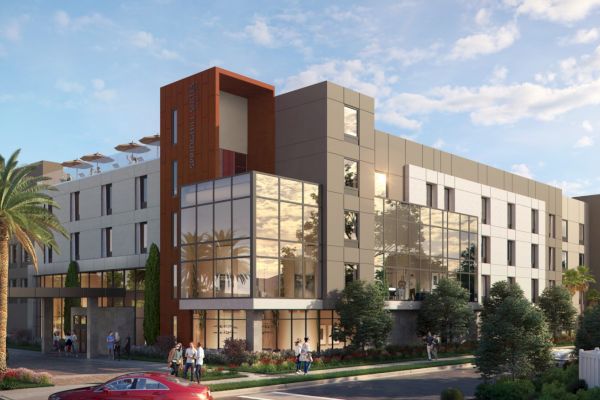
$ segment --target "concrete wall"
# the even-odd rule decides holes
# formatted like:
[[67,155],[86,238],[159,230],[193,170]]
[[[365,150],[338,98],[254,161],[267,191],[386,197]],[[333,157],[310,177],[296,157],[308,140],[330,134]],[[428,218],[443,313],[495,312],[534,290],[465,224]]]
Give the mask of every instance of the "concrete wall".
[[219,148],[246,154],[248,153],[248,99],[222,91],[220,91],[219,100],[219,120],[220,124],[219,135]]
[[88,353],[92,357],[108,355],[106,339],[110,331],[119,332],[122,346],[125,344],[126,337],[130,336],[133,342],[134,335],[135,313],[133,307],[117,307],[107,308],[89,307],[87,316],[88,344]]

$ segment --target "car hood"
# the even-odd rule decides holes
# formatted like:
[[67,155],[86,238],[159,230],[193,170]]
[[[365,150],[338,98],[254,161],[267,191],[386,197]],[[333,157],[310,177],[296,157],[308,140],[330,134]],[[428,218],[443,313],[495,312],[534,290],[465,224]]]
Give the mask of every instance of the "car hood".
[[54,395],[58,395],[58,396],[62,395],[71,394],[81,394],[89,392],[95,389],[98,386],[88,386],[90,387],[85,387],[74,389],[62,391],[54,393],[52,394]]

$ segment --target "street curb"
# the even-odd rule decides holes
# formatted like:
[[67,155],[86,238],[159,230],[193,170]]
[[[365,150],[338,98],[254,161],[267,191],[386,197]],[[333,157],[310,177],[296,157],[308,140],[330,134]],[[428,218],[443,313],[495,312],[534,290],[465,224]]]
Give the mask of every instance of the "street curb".
[[337,378],[329,378],[304,382],[299,382],[286,384],[270,385],[241,389],[213,392],[212,395],[214,399],[258,393],[266,390],[271,391],[275,391],[285,389],[295,389],[309,387],[315,384],[328,384],[349,382],[364,381],[394,377],[406,376],[433,372],[463,369],[468,365],[472,365],[472,362],[466,362],[461,364],[413,369],[407,370],[369,374],[345,377]]

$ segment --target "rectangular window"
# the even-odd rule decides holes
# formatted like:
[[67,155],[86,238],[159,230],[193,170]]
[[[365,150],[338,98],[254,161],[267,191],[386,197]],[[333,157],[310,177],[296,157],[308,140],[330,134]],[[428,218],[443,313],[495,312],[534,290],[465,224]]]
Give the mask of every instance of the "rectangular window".
[[549,280],[548,282],[548,286],[552,288],[556,286],[556,281],[554,280]]
[[511,276],[507,277],[507,280],[510,285],[514,285],[516,282],[515,277],[509,277]]
[[539,294],[539,290],[538,279],[532,279],[531,282],[531,299],[532,303],[537,303]]
[[561,262],[562,270],[564,271],[568,269],[568,252],[566,251],[562,251],[561,256]]
[[172,195],[177,197],[178,193],[178,164],[177,160],[173,160],[171,170],[172,174]]
[[79,253],[80,245],[79,247],[80,241],[80,236],[79,232],[76,232],[71,234],[71,242],[70,240],[71,248],[71,260],[79,260],[80,258],[80,251]]
[[352,282],[358,280],[358,265],[356,264],[346,263],[345,266],[345,283],[347,284]]
[[550,238],[555,238],[556,236],[556,228],[555,215],[551,214],[549,214],[548,223],[548,234]]
[[53,261],[53,250],[52,246],[48,246],[47,249],[47,261],[48,263],[52,263]]
[[534,209],[532,209],[531,212],[531,232],[536,234],[539,233],[539,225],[538,221],[539,219],[539,215],[538,210]]
[[179,213],[175,212],[172,215],[172,243],[173,247],[177,247],[178,245],[178,239],[179,235],[178,230],[178,214]]
[[490,261],[490,237],[486,236],[482,236],[481,239],[482,239],[481,246],[481,262],[484,263],[489,263]]
[[531,267],[533,268],[537,268],[539,267],[538,262],[538,245],[536,244],[532,244],[531,247]]
[[139,240],[138,245],[139,253],[144,254],[147,252],[148,245],[147,240],[147,222],[140,222],[138,225],[138,236]]
[[345,106],[344,109],[344,134],[353,138],[358,138],[358,110],[356,109]]
[[101,215],[112,215],[112,184],[105,184],[107,185],[102,185],[101,190]]
[[103,257],[111,257],[112,255],[113,242],[112,239],[112,227],[108,227],[103,229],[102,243],[103,253]]
[[549,247],[548,256],[548,269],[551,271],[555,271],[556,269],[556,251],[554,247]]
[[481,223],[484,224],[490,224],[490,199],[486,197],[482,197],[482,219]]
[[430,183],[427,183],[426,186],[426,205],[429,207],[434,207],[434,185]]
[[23,258],[23,263],[29,263],[30,261],[30,256],[28,252],[23,249],[23,253],[22,260]]
[[482,275],[482,299],[486,299],[490,296],[489,295],[491,284],[490,276],[488,275]]
[[579,223],[579,243],[580,245],[584,245],[585,243],[585,228],[584,224]]
[[177,321],[177,317],[175,314],[172,318],[172,326],[173,330],[172,331],[173,337],[177,338],[177,325],[178,325]]
[[79,204],[80,192],[78,191],[76,192],[72,192],[70,195],[70,221],[76,221],[80,220],[79,208]]
[[585,265],[585,257],[584,253],[579,253],[579,264],[577,265],[583,266],[581,265]]
[[568,224],[567,220],[562,220],[561,224],[562,232],[562,241],[566,242],[567,240],[568,242]]
[[16,263],[17,261],[17,245],[15,244],[11,244],[10,247],[10,263]]
[[507,205],[507,225],[508,229],[515,229],[515,204],[509,203]]
[[177,300],[178,296],[178,267],[175,263],[172,267],[172,298]]
[[358,186],[359,182],[358,177],[358,165],[357,161],[346,159],[344,159],[344,175],[345,187],[354,190],[358,190]]
[[138,183],[138,192],[137,196],[138,200],[138,207],[139,209],[143,209],[147,208],[148,192],[147,179],[147,175],[145,175],[137,177]]
[[454,196],[453,195],[454,192],[453,189],[445,187],[444,190],[444,210],[448,211],[452,211],[454,209],[453,200]]
[[515,242],[512,240],[508,240],[507,243],[507,265],[512,266],[516,265],[515,264]]
[[375,196],[380,197],[387,198],[387,177],[385,173],[377,172],[375,172]]
[[358,240],[359,216],[358,212],[354,211],[349,211],[344,211],[345,225],[345,240],[356,241]]
[[173,109],[172,112],[171,130],[172,134],[171,138],[172,140],[172,144],[177,144],[178,142],[178,114],[177,109]]

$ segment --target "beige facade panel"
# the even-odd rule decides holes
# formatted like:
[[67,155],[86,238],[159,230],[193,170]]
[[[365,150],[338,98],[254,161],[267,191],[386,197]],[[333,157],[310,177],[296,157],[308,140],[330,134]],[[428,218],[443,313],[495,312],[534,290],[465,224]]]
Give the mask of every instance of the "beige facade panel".
[[401,201],[405,201],[405,194],[404,196],[405,188],[405,183],[403,175],[394,175],[390,174],[387,178],[388,192],[388,197],[393,200]]
[[397,137],[389,136],[389,156],[390,156],[388,164],[389,166],[389,173],[399,175],[403,174],[403,170],[406,163],[406,146],[407,140]]
[[[343,103],[330,99],[326,99],[327,109],[327,116],[326,120],[327,134],[328,137],[336,139],[340,141],[344,141],[344,107]],[[325,121],[324,119],[321,123]]]
[[327,103],[327,99],[320,99],[309,103],[302,104],[293,108],[288,108],[277,112],[276,125],[276,147],[291,145],[310,140],[319,139],[327,136],[327,130],[328,126],[325,122],[328,114]]
[[375,130],[375,170],[378,171],[388,173],[388,139],[391,139],[389,135]]
[[487,166],[487,182],[486,184],[492,187],[505,189],[504,175],[504,171],[502,171],[496,168]]
[[441,152],[441,172],[442,172],[448,175],[452,175],[452,162],[453,158],[451,154],[445,152]]
[[359,116],[359,139],[361,147],[365,146],[364,147],[372,149],[374,148],[374,115],[371,113],[360,109]]
[[418,166],[422,166],[423,162],[423,145],[407,140],[406,141],[406,164],[410,164]]
[[360,97],[359,93],[350,89],[346,88],[344,88],[344,104],[354,108],[360,108]]
[[477,164],[473,161],[458,156],[452,155],[452,175],[475,182],[479,181],[478,180],[478,171]]
[[331,82],[326,82],[327,84],[327,98],[332,99],[343,103],[344,99],[344,88],[341,86]]
[[372,114],[375,112],[375,107],[374,109],[375,103],[374,98],[363,94],[360,94],[360,100],[359,98],[360,105],[360,109],[368,112]]
[[275,109],[277,113],[286,109],[300,106],[304,104],[327,98],[329,92],[335,92],[330,88],[333,86],[339,86],[326,82],[322,82],[316,84],[276,96],[275,99]]
[[422,150],[422,158],[423,156],[422,166],[425,168],[433,170],[435,166],[434,159],[434,149],[423,145]]

